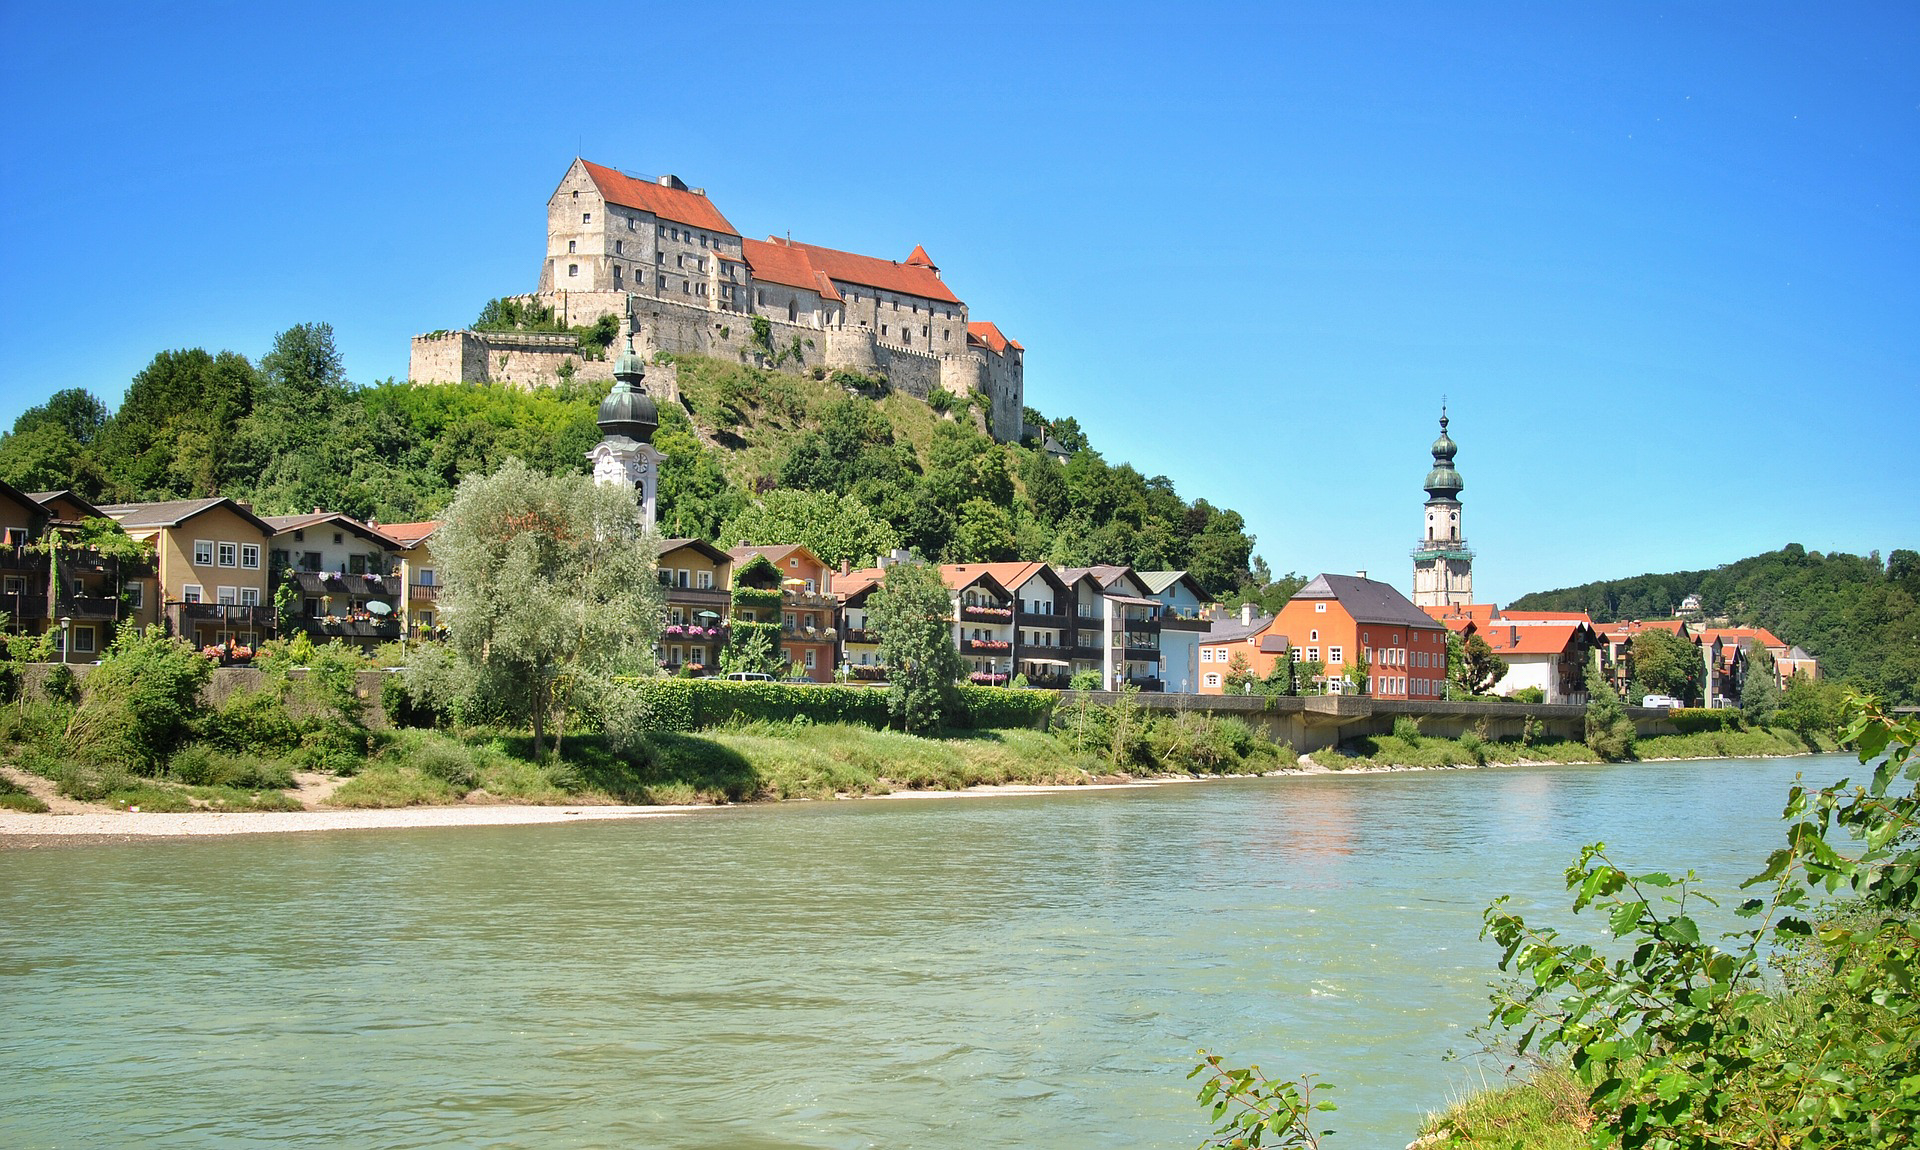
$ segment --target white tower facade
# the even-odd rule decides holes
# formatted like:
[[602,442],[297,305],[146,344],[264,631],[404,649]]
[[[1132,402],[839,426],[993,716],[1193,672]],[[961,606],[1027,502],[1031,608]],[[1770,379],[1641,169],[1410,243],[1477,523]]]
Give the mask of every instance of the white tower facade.
[[1444,407],[1440,420],[1441,434],[1432,446],[1433,466],[1426,477],[1425,534],[1412,552],[1414,571],[1413,603],[1420,607],[1458,607],[1472,603],[1472,552],[1466,542],[1462,521],[1462,505],[1458,496],[1465,485],[1453,463],[1458,447],[1448,434],[1449,421]]
[[659,467],[663,457],[650,441],[659,424],[656,405],[644,390],[644,365],[634,346],[635,321],[629,297],[626,349],[614,363],[615,385],[600,406],[597,420],[604,437],[587,455],[596,484],[625,485],[640,490],[642,530],[650,533],[656,529]]

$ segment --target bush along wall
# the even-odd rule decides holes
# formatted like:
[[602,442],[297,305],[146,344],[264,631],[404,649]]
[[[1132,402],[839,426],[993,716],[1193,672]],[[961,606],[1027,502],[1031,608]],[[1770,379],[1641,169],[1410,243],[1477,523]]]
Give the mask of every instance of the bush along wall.
[[[792,721],[799,718],[818,723],[842,723],[886,730],[891,724],[886,691],[871,688],[697,679],[649,679],[639,680],[637,684],[650,713],[649,727],[658,730],[685,731],[757,721]],[[1045,727],[1055,701],[1052,692],[1011,690],[963,686],[956,689],[955,702],[948,719],[951,726],[978,729]]]
[[1685,734],[1707,731],[1743,730],[1745,725],[1742,712],[1735,709],[1677,708],[1669,711],[1668,718],[1678,733]]

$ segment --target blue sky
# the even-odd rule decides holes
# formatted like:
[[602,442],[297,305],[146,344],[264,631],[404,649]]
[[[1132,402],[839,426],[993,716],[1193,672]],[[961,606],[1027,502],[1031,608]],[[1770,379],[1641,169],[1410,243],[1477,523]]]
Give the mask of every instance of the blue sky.
[[792,5],[210,6],[174,9],[6,3],[0,11],[0,92],[8,108],[0,166],[0,421],[65,386],[86,386],[112,402],[157,350],[194,345],[258,355],[293,322],[331,321],[355,380],[404,376],[410,334],[468,323],[489,296],[531,289],[542,250],[545,200],[573,155],[704,185],[738,228],[898,258],[923,243],[970,308],[1028,346],[1028,402],[1049,415],[1075,414],[1107,455],[1245,513],[1275,571],[1366,570],[1406,586],[1440,395],[1450,398],[1481,600],[1608,576],[1714,565],[1786,543],[1859,552],[1920,544],[1911,444],[1881,428],[1911,424],[1920,379],[1920,13],[1913,5],[1562,5],[948,6],[829,4],[812,20]]

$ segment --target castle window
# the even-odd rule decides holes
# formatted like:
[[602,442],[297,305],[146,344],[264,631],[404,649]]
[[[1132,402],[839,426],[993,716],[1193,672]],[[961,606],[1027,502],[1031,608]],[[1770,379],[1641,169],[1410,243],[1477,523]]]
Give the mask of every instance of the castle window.
[[637,221],[633,217],[628,217],[626,221],[627,225],[627,229],[631,232],[636,230]]
[[911,333],[909,329],[903,327],[901,338],[903,345],[910,345],[911,339]]
[[889,334],[888,325],[882,324],[880,328],[880,334],[884,337]]
[[657,288],[663,291],[667,289],[668,284],[667,277],[663,275],[658,277]]
[[615,245],[615,250],[616,254],[623,254],[623,241],[619,240],[616,240]]
[[665,238],[669,232],[665,225],[658,225],[658,234],[661,238]]
[[568,266],[568,275],[571,277],[577,277],[578,273],[578,265],[571,263]]
[[582,213],[582,221],[583,225],[591,223],[592,217],[591,212]]
[[613,278],[616,284],[621,283],[622,273],[622,268],[618,265],[614,265],[612,270],[613,272]]
[[572,193],[572,199],[577,201],[579,194],[579,190],[574,190]]
[[665,253],[662,251],[656,253],[656,264],[663,266],[664,264]]
[[689,281],[683,279],[682,284],[682,288],[683,294],[691,294]]
[[943,333],[942,337],[943,341],[950,341],[950,329],[943,328]]
[[568,243],[568,249],[570,254],[576,253],[577,249],[577,241],[569,240]]
[[699,244],[704,250],[708,245],[708,237],[702,233],[699,238]]

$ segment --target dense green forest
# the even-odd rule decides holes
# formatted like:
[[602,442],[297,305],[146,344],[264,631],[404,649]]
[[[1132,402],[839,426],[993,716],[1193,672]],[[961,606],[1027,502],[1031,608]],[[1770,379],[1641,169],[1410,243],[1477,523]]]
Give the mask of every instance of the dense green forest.
[[[1270,583],[1239,512],[1181,498],[1171,480],[1105,461],[1070,417],[1051,421],[1029,409],[1029,426],[1045,426],[1075,453],[1064,466],[1029,444],[995,444],[974,403],[938,393],[931,403],[891,391],[884,380],[837,372],[786,373],[695,357],[679,357],[680,405],[661,403],[661,530],[722,541],[806,542],[830,561],[872,562],[874,552],[899,545],[949,563],[1040,558],[1066,564],[1118,563],[1149,569],[1184,568],[1214,594],[1258,593]],[[153,500],[218,494],[251,501],[262,514],[288,514],[323,507],[387,523],[432,518],[448,503],[460,478],[515,457],[545,471],[582,471],[599,434],[594,415],[608,385],[579,383],[533,390],[497,385],[354,384],[345,377],[329,324],[301,324],[279,334],[257,364],[232,351],[166,350],[133,378],[117,411],[82,389],[63,390],[22,414],[0,442],[0,478],[22,490],[70,488],[102,500]]]
[[1509,606],[1522,610],[1587,610],[1597,622],[1642,618],[1670,618],[1686,595],[1699,594],[1704,618],[1727,618],[1733,625],[1765,627],[1787,643],[1799,645],[1820,659],[1824,675],[1864,687],[1895,703],[1920,703],[1920,554],[1908,549],[1893,550],[1883,564],[1878,551],[1864,558],[1852,554],[1810,552],[1797,543],[1712,570],[1638,576],[1525,595]]

